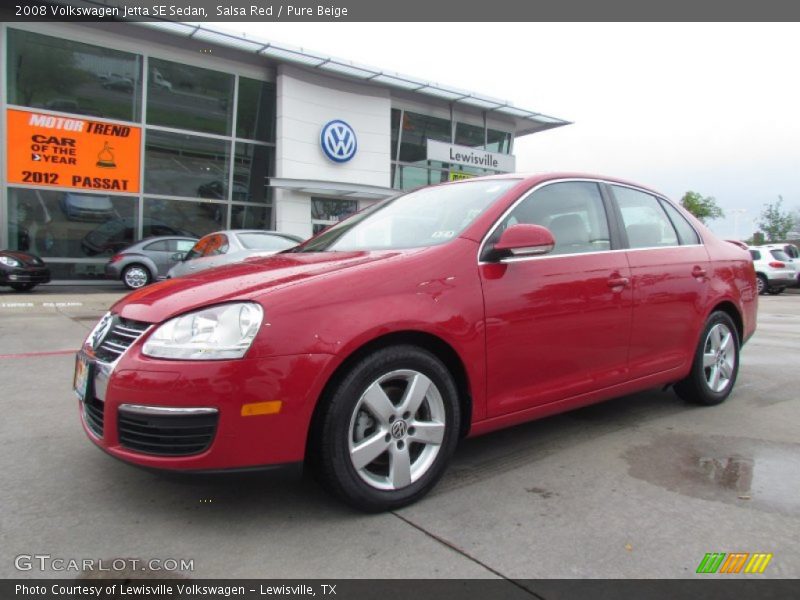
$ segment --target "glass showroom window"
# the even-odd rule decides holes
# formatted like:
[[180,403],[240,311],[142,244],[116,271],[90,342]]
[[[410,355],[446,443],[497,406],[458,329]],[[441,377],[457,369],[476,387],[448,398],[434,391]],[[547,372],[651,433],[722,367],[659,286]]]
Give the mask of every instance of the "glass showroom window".
[[274,83],[256,80],[240,76],[237,109],[237,120],[236,133],[237,137],[269,142],[275,142],[276,98],[276,91]]
[[159,59],[150,58],[148,64],[149,71],[148,84],[147,124],[156,125],[223,135],[231,135],[234,81],[234,75]]
[[508,132],[491,129],[487,129],[487,144],[486,149],[492,152],[510,154],[512,135]]
[[227,204],[219,202],[170,200],[155,198],[145,198],[143,213],[143,238],[160,235],[183,235],[199,238],[208,233],[222,229],[226,220]]
[[226,200],[228,196],[227,189],[229,162],[230,142],[213,138],[164,132],[148,129],[146,133],[145,148],[145,192],[152,194],[192,197]]
[[8,29],[7,82],[7,103],[17,105],[83,115],[130,121],[140,121],[141,105],[142,57],[115,50],[14,29]]
[[447,119],[428,116],[406,111],[403,116],[400,146],[400,162],[408,162],[425,161],[427,157],[427,139],[435,140],[450,143],[452,137],[451,122]]
[[312,197],[312,219],[313,233],[315,234],[353,214],[359,210],[357,201],[351,200],[328,199]]
[[272,213],[271,206],[264,206],[242,205],[234,203],[231,207],[231,229],[254,229],[267,230],[272,229]]
[[455,144],[477,148],[484,148],[485,144],[485,127],[472,125],[460,122],[457,122],[456,127],[456,131]]
[[232,201],[264,203],[271,202],[271,190],[268,186],[268,178],[273,175],[274,163],[274,147],[247,143],[237,142],[235,145]]
[[26,188],[9,188],[8,239],[10,248],[33,253],[42,257],[93,258],[104,259],[134,242],[138,213],[138,205],[134,196],[116,196],[78,191],[63,192]]

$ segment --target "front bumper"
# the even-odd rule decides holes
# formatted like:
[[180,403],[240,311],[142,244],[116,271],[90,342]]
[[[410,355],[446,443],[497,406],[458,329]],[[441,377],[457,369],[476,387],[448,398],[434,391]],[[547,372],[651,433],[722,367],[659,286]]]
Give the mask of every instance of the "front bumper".
[[[86,405],[79,401],[81,420],[87,436],[99,447],[116,458],[147,468],[186,471],[209,471],[257,468],[301,462],[304,458],[308,429],[315,404],[324,384],[323,376],[332,357],[328,355],[305,355],[220,361],[170,361],[150,359],[139,354],[136,346],[114,365],[96,363]],[[197,425],[178,421],[167,427],[167,434],[130,422],[130,410],[122,405],[153,407],[215,409],[213,434],[204,449],[189,455],[166,455],[180,427]],[[242,405],[280,401],[280,410],[269,414],[243,415]],[[147,447],[130,440],[150,440],[141,436],[153,436],[154,447]],[[192,428],[190,435],[198,432]]]
[[7,267],[0,270],[0,284],[8,285],[12,284],[23,283],[43,284],[49,282],[51,278],[49,267],[29,266],[10,268]]
[[791,276],[787,275],[782,277],[768,278],[768,282],[767,284],[768,288],[783,288],[795,285],[799,282],[792,274]]

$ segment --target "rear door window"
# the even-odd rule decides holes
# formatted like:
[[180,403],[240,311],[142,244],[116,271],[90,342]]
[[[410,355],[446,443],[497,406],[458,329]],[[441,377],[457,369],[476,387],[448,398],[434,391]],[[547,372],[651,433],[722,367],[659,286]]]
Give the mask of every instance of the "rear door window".
[[679,245],[678,235],[675,228],[656,197],[641,191],[621,186],[611,186],[621,212],[624,226],[627,235],[630,248],[645,248],[675,246]]

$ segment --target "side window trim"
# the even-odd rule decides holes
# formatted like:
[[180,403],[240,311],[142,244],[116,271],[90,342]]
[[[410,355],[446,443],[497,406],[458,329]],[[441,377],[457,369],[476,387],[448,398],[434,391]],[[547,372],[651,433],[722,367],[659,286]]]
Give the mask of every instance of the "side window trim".
[[612,192],[610,185],[606,181],[598,182],[605,207],[611,241],[611,250],[629,249],[629,244],[620,209]]

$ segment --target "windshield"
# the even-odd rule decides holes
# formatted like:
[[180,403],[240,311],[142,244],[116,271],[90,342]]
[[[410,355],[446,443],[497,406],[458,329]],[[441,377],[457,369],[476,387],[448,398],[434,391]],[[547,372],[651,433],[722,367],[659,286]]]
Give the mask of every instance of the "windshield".
[[517,179],[485,180],[424,188],[380,203],[323,232],[297,251],[304,252],[379,250],[387,250],[433,246],[442,244],[456,237],[479,215],[505,192],[518,183]]
[[236,234],[239,241],[244,248],[252,250],[273,250],[275,251],[284,250],[297,245],[297,242],[284,237],[266,233],[254,232],[240,233]]

